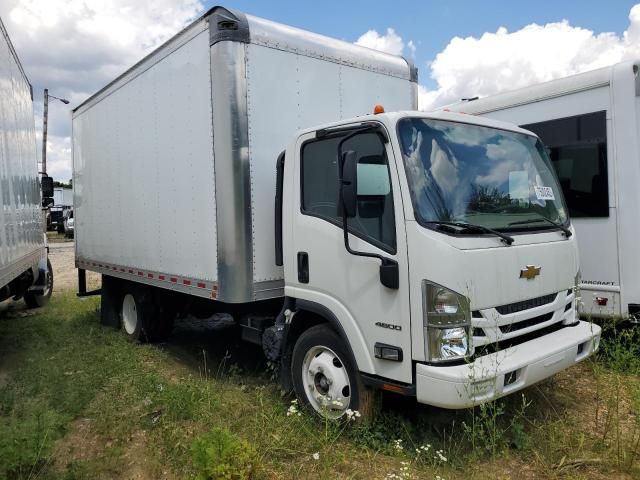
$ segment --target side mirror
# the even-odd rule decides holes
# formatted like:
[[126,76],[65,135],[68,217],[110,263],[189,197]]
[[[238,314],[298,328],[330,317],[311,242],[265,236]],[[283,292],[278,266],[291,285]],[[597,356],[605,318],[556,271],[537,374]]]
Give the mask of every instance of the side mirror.
[[45,208],[49,206],[54,204],[54,199],[50,197],[44,197],[42,201],[42,207]]
[[383,258],[381,263],[379,272],[380,276],[380,282],[386,287],[392,289],[399,289],[399,268],[398,263],[394,260],[387,258]]
[[356,151],[346,151],[342,154],[341,163],[342,168],[341,175],[341,187],[340,191],[341,203],[344,213],[347,218],[354,218],[357,214],[357,156]]
[[53,178],[48,176],[43,176],[41,179],[42,197],[45,198],[52,198],[54,195],[54,193]]

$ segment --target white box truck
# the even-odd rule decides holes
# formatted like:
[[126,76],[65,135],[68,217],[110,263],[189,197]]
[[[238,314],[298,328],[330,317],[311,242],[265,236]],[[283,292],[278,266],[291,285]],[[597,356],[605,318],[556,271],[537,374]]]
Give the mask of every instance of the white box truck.
[[[377,388],[416,397],[419,402],[460,409],[519,390],[589,357],[597,347],[599,328],[576,319],[574,288],[578,264],[577,249],[556,178],[537,136],[508,124],[454,114],[425,115],[417,112],[368,114],[377,103],[391,110],[416,109],[416,76],[414,68],[403,59],[219,7],[215,8],[74,110],[73,126],[76,256],[83,296],[85,269],[103,273],[101,322],[123,329],[134,341],[159,339],[167,333],[175,314],[229,312],[240,323],[243,338],[261,345],[268,359],[279,362],[282,384],[322,415],[341,417],[348,408],[367,410]],[[523,219],[536,218],[544,213],[555,221],[532,229],[519,223]],[[517,201],[507,202],[509,191],[518,193]]]
[[547,147],[577,233],[581,267],[581,314],[599,317],[625,317],[640,318],[640,257],[637,253],[640,224],[637,217],[640,206],[640,96],[639,61],[623,62],[612,66],[456,105],[449,109],[515,123],[537,134]]
[[[48,260],[42,208],[42,202],[37,164],[37,157],[31,86],[26,76],[4,26],[0,19],[0,301],[24,298],[29,307],[39,307],[47,303],[52,293],[53,277],[51,266]],[[43,177],[42,185],[45,199],[53,196],[53,183],[51,177]]]

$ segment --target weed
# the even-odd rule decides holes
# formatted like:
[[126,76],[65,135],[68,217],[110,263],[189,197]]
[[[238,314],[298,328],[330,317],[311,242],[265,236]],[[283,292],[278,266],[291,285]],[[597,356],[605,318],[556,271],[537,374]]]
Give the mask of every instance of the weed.
[[[469,421],[462,421],[462,426],[470,441],[473,454],[478,455],[486,454],[495,456],[505,449],[512,445],[522,448],[527,445],[528,440],[523,422],[526,418],[527,409],[531,404],[522,393],[519,404],[513,403],[513,398],[494,400],[484,403],[472,409]],[[509,414],[505,415],[509,406]]]
[[[633,357],[640,342],[620,330],[605,338],[597,362],[584,363],[531,390],[467,410],[455,412],[417,406],[414,399],[403,400],[385,396],[386,408],[373,419],[358,418],[356,412],[348,412],[346,421],[323,421],[307,413],[269,381],[270,370],[252,371],[252,364],[224,345],[220,352],[192,348],[192,365],[176,360],[175,349],[187,354],[185,345],[141,346],[128,343],[119,332],[98,325],[97,299],[77,300],[71,293],[55,296],[48,307],[27,317],[0,320],[0,354],[12,360],[8,379],[0,389],[0,478],[131,478],[129,467],[133,458],[145,458],[144,471],[152,478],[160,478],[166,469],[176,477],[226,478],[257,478],[383,478],[387,474],[402,478],[493,478],[514,475],[522,464],[542,478],[551,472],[585,477],[588,473],[637,476],[640,453],[640,383]],[[85,436],[75,431],[80,419],[89,426]],[[226,457],[237,451],[240,463]],[[236,365],[242,365],[242,382],[236,381],[240,373]],[[78,443],[67,447],[75,432]],[[213,471],[223,464],[227,470]]]
[[200,436],[194,441],[191,449],[195,466],[198,472],[198,477],[203,480],[247,480],[255,477],[258,467],[258,456],[254,448],[245,441],[240,439],[226,429],[216,428]]
[[598,356],[598,359],[602,366],[615,372],[626,375],[640,375],[640,326],[630,326],[617,319],[610,319],[601,321],[602,332]]

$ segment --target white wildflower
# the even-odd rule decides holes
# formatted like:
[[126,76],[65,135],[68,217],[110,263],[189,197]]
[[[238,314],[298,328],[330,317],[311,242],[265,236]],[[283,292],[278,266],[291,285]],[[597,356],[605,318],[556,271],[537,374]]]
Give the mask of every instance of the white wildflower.
[[319,452],[316,452],[312,454],[312,456],[314,460],[318,460],[320,459],[320,455]]
[[362,415],[356,410],[347,409],[345,412],[346,416],[348,421],[354,421]]
[[297,407],[297,400],[292,400],[290,405],[287,411],[287,416],[298,415],[296,416],[301,416],[301,414]]

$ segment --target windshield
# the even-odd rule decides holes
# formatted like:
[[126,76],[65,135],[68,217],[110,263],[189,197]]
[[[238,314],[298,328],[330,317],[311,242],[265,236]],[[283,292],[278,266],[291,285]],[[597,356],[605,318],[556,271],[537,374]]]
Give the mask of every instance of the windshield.
[[565,224],[568,219],[562,193],[542,143],[536,137],[515,132],[455,122],[418,118],[407,118],[400,121],[398,128],[403,157],[417,220],[423,224],[433,222],[454,222],[469,223],[503,231],[556,228],[552,223]]

